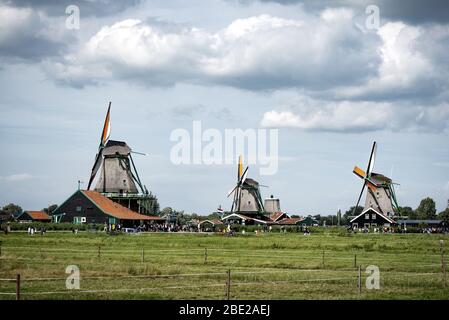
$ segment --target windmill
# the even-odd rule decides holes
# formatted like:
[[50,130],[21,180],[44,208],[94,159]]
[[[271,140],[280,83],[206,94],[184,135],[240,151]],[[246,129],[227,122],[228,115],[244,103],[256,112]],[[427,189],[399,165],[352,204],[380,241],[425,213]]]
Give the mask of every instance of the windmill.
[[227,194],[229,198],[233,193],[234,197],[231,209],[231,213],[235,212],[249,214],[260,214],[264,212],[264,207],[260,193],[259,187],[259,183],[252,179],[247,177],[249,167],[247,166],[243,172],[242,156],[240,156],[239,159],[237,174],[237,182],[235,187]]
[[360,202],[360,201],[366,186],[367,188],[367,194],[365,204],[364,211],[369,208],[372,208],[385,216],[390,217],[395,215],[395,213],[399,213],[399,208],[396,197],[394,187],[394,182],[389,178],[381,174],[373,172],[377,148],[376,142],[374,142],[372,148],[366,172],[355,165],[353,172],[355,174],[363,180],[362,188],[353,212],[353,215]]
[[99,170],[100,175],[94,190],[98,191],[112,200],[136,212],[154,214],[159,210],[157,199],[149,193],[145,185],[141,181],[132,157],[132,153],[136,153],[128,146],[126,142],[113,140],[109,140],[110,130],[110,116],[111,102],[109,105],[102,132],[99,148],[91,173],[87,189],[89,190]]

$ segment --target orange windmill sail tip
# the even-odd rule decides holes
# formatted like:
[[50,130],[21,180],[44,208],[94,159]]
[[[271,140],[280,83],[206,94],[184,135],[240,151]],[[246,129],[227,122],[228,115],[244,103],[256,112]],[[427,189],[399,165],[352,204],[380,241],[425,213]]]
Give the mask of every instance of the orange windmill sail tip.
[[110,134],[110,114],[111,102],[110,102],[105,120],[101,138],[101,145],[105,146],[105,145],[109,138]]
[[355,166],[353,170],[353,173],[360,177],[360,178],[364,179],[366,176],[366,175],[365,171],[356,166]]

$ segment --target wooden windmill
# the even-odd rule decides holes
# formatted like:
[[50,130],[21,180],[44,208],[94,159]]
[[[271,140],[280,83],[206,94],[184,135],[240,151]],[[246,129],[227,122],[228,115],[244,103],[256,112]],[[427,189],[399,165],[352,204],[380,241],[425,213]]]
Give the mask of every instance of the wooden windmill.
[[95,187],[95,191],[98,191],[112,200],[140,213],[156,214],[159,209],[156,198],[148,192],[147,188],[141,181],[132,157],[132,153],[136,153],[125,142],[121,141],[109,140],[110,130],[110,116],[111,102],[108,109],[102,132],[99,148],[91,173],[87,189],[89,190],[99,170],[100,173],[99,178]]
[[251,178],[247,178],[248,171],[249,167],[247,166],[243,172],[242,156],[240,156],[239,159],[237,174],[237,182],[235,187],[227,194],[229,198],[233,193],[234,197],[231,209],[231,213],[243,213],[247,215],[256,214],[260,214],[265,211],[260,193],[259,187],[259,183]]
[[373,170],[377,148],[376,142],[374,142],[372,148],[366,172],[355,165],[353,172],[355,174],[363,180],[362,189],[358,198],[357,203],[354,209],[354,213],[359,204],[366,186],[367,188],[367,195],[366,197],[364,211],[371,208],[384,215],[384,216],[391,217],[395,215],[395,213],[399,213],[399,208],[396,197],[393,180],[379,173],[374,173]]

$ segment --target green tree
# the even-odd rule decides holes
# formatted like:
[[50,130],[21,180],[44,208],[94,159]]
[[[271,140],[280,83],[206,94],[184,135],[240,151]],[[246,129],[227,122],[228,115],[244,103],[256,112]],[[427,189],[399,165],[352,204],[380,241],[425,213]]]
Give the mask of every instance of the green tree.
[[1,211],[5,214],[8,215],[14,215],[15,218],[23,212],[22,208],[18,205],[11,203],[9,204],[4,206]]
[[357,207],[355,211],[354,210],[355,206],[352,206],[346,211],[341,220],[341,224],[344,225],[344,224],[348,224],[351,219],[350,217],[355,216],[357,216],[363,212],[364,207],[360,206]]
[[410,219],[416,219],[416,214],[414,210],[410,207],[406,206],[407,207],[399,207],[399,211],[401,215],[402,216],[406,216]]
[[59,206],[57,204],[53,204],[48,207],[41,210],[42,211],[50,215],[54,212],[53,211]]
[[438,214],[438,218],[444,221],[445,225],[448,226],[449,224],[449,208],[446,208],[446,209]]
[[170,207],[164,207],[166,208],[162,209],[161,214],[162,216],[168,214],[169,214],[169,215],[173,213],[173,209]]
[[430,220],[436,219],[436,207],[435,202],[432,198],[428,197],[424,199],[423,199],[420,204],[416,210],[416,214],[417,218],[422,220],[427,219],[432,219]]

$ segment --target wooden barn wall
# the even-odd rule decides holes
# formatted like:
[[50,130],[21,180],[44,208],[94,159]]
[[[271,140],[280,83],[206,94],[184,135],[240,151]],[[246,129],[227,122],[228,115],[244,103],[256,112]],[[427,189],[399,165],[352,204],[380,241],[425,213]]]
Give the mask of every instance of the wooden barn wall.
[[[85,196],[80,193],[82,192],[77,192],[68,199],[62,206],[57,209],[54,214],[58,214],[65,213],[65,215],[61,217],[61,222],[65,222],[72,223],[75,216],[76,217],[86,217],[86,223],[104,223],[109,221],[109,216],[105,214],[99,209],[89,200]],[[80,213],[76,210],[78,206],[82,207]]]

